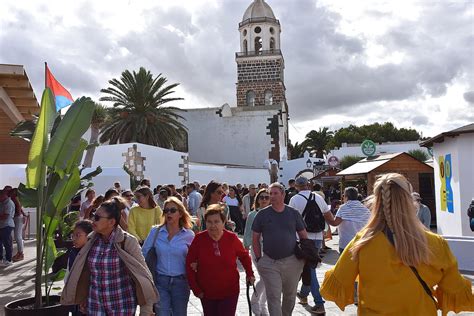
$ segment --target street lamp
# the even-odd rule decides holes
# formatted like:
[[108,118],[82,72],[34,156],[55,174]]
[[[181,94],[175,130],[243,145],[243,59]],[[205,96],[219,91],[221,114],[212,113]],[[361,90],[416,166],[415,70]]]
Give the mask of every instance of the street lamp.
[[313,165],[311,160],[309,158],[306,162],[306,165],[308,169],[312,168]]

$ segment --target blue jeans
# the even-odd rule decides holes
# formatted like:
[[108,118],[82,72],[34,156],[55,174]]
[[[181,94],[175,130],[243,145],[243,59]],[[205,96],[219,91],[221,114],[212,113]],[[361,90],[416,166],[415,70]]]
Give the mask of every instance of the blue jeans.
[[[302,284],[300,292],[301,296],[305,297],[309,296],[310,291],[313,296],[314,301],[316,306],[320,305],[324,305],[325,302],[321,296],[319,291],[320,287],[317,277],[315,269],[311,269],[311,286],[303,285]],[[322,248],[322,240],[313,240],[315,241],[315,245],[318,250]]]
[[5,248],[5,251],[6,255],[5,260],[11,262],[12,260],[13,241],[12,238],[12,230],[15,228],[8,226],[7,226],[3,228],[0,228],[0,260],[4,260],[3,253],[3,248]]
[[159,316],[187,316],[187,307],[190,294],[190,290],[187,279],[184,275],[173,277],[162,275],[158,275],[157,280],[157,289],[159,293],[160,299],[159,303],[156,304],[158,313]]

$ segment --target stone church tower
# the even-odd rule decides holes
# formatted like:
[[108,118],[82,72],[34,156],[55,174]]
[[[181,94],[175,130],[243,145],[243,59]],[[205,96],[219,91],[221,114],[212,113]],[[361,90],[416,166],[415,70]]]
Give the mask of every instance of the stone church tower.
[[239,23],[240,41],[240,52],[236,52],[236,58],[238,74],[237,91],[237,107],[254,107],[278,105],[282,104],[286,107],[285,89],[284,80],[284,60],[280,48],[280,34],[281,30],[279,21],[275,17],[271,7],[263,0],[254,0],[245,12],[241,23]]
[[236,53],[237,73],[237,99],[236,106],[231,106],[227,103],[218,108],[192,108],[181,114],[185,119],[184,123],[188,129],[188,150],[191,163],[217,164],[256,168],[267,168],[270,162],[274,168],[278,162],[287,159],[288,133],[288,108],[285,94],[284,75],[284,61],[280,48],[280,23],[276,18],[270,6],[263,0],[250,0],[253,1],[244,13],[243,20],[239,23],[240,41],[240,51]]

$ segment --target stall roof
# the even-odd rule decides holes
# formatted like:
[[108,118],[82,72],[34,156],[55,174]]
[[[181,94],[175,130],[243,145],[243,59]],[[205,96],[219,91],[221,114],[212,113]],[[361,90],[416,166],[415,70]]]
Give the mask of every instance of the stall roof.
[[455,137],[460,135],[461,134],[470,133],[474,133],[474,123],[472,123],[462,127],[446,132],[442,133],[427,140],[420,142],[420,146],[425,147],[432,147],[434,143],[439,143],[443,142],[445,137]]
[[0,64],[0,108],[3,109],[4,114],[15,124],[22,120],[30,119],[32,114],[36,114],[39,110],[39,105],[23,65],[18,65]]
[[396,157],[404,153],[396,153],[394,154],[388,154],[371,157],[366,158],[347,168],[336,174],[339,176],[366,174],[386,163],[395,157]]

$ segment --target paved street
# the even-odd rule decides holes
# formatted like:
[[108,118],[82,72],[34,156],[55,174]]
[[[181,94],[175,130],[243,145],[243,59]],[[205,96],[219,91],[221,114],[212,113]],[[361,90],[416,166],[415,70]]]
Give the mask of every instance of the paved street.
[[[34,270],[35,243],[33,239],[25,242],[25,260],[19,263],[16,263],[7,268],[0,267],[0,306],[2,306],[0,310],[0,315],[4,315],[3,307],[8,302],[13,300],[32,296],[34,288],[33,282]],[[317,271],[318,277],[321,283],[324,276],[324,272],[334,265],[339,254],[334,250],[329,250],[323,260],[324,262]],[[245,279],[245,274],[241,268],[241,291],[238,304],[238,310],[237,315],[248,315],[248,308],[246,296]],[[338,307],[332,302],[327,302],[325,305],[328,316],[337,315],[356,315],[356,307],[352,305],[346,308],[345,312],[340,311]],[[188,315],[202,315],[202,308],[199,300],[191,294],[188,310]],[[309,307],[314,304],[311,295],[309,298],[309,306],[305,307],[297,303],[293,315],[309,315]],[[337,249],[337,235],[335,239],[329,242],[327,245],[333,249]],[[474,275],[466,275],[473,283],[474,285]],[[462,313],[458,315],[474,315],[474,313]],[[16,244],[14,248],[16,252]],[[62,283],[57,285],[62,286]]]

